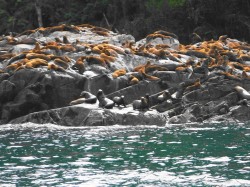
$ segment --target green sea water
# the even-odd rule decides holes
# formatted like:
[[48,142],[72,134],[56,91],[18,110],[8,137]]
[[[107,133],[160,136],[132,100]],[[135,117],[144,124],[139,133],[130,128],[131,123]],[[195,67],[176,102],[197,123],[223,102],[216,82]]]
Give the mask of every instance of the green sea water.
[[187,125],[156,127],[158,126],[129,126],[91,127],[74,128],[62,127],[49,124],[45,125],[26,124],[24,125],[8,125],[0,126],[0,186],[98,186],[186,186],[250,186],[250,124],[207,124],[203,126],[197,125]]

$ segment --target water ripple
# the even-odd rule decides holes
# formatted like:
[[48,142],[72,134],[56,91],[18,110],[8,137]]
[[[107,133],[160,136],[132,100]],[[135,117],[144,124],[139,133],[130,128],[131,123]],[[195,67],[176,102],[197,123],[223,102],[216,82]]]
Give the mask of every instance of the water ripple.
[[249,124],[218,125],[210,124],[206,124],[204,128],[198,124],[174,125],[169,125],[165,127],[159,127],[155,126],[147,127],[143,126],[131,127],[118,126],[102,127],[61,127],[49,124],[45,125],[29,124],[24,125],[5,125],[0,128],[0,136],[1,140],[0,147],[0,182],[1,186],[102,186],[250,186],[250,166],[249,168],[250,157],[249,149],[250,131]]

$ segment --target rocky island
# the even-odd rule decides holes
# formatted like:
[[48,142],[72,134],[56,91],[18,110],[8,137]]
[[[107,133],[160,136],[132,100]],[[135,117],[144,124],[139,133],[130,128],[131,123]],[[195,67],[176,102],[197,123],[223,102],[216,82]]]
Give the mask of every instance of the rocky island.
[[[230,122],[246,122],[250,120],[249,94],[250,86],[250,44],[229,38],[225,35],[221,36],[217,40],[203,41],[194,33],[193,38],[193,43],[189,45],[180,44],[176,35],[167,31],[159,30],[138,41],[131,35],[115,33],[107,29],[87,24],[80,25],[62,25],[25,31],[17,35],[1,36],[0,41],[0,124],[12,123],[17,124],[30,122],[37,123],[50,123],[67,126],[79,126],[112,125],[116,124],[125,125],[164,125],[168,123],[211,122],[217,121]],[[87,102],[90,95],[98,98],[92,103]],[[106,108],[106,100],[111,101],[110,105]],[[121,97],[125,103],[119,105]],[[101,97],[97,96],[101,92]]]

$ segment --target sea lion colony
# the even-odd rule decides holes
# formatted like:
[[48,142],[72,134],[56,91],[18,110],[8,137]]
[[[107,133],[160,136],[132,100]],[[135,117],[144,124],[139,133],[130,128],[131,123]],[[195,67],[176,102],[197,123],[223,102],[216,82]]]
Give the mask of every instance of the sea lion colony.
[[[74,71],[82,75],[85,71],[89,70],[109,74],[114,80],[125,75],[127,78],[127,86],[138,84],[141,80],[154,81],[162,81],[161,72],[171,71],[175,72],[180,77],[187,74],[186,80],[172,93],[166,92],[155,98],[159,103],[169,99],[176,101],[181,98],[184,92],[199,89],[207,80],[212,78],[216,75],[224,76],[224,78],[238,81],[249,80],[250,62],[250,44],[229,38],[225,35],[219,37],[218,40],[201,41],[198,35],[194,33],[194,42],[189,45],[180,45],[174,48],[170,45],[178,38],[175,34],[165,31],[157,31],[148,35],[143,43],[137,43],[127,40],[120,42],[120,45],[115,45],[108,41],[105,41],[105,37],[114,36],[113,32],[103,28],[87,24],[78,25],[76,26],[63,24],[58,26],[29,30],[15,36],[2,36],[0,40],[0,59],[1,65],[0,73],[9,77],[22,69],[37,68],[47,69],[48,71],[69,72]],[[104,38],[102,42],[91,43],[81,40],[81,37],[73,40],[70,35],[60,38],[56,37],[52,39],[36,40],[36,35],[48,36],[57,31],[68,31],[75,34],[83,35],[89,33]],[[146,57],[145,63],[134,66],[123,67],[116,64],[118,59],[124,59],[128,58],[133,59],[134,55]],[[134,109],[148,109],[148,100],[143,97],[133,103]],[[18,52],[12,52],[12,46],[23,44],[33,45],[33,49],[25,50]],[[245,100],[249,97],[244,98],[247,94],[237,87],[236,90]],[[116,104],[126,106],[124,102],[116,98]],[[105,103],[101,93],[97,92],[98,96]],[[160,38],[163,43],[153,43]],[[83,98],[82,101],[71,102],[73,104],[86,101]],[[115,105],[113,103],[105,108],[111,108]],[[126,100],[126,94],[121,100]],[[82,55],[71,55],[78,53]],[[168,44],[163,42],[168,40]]]

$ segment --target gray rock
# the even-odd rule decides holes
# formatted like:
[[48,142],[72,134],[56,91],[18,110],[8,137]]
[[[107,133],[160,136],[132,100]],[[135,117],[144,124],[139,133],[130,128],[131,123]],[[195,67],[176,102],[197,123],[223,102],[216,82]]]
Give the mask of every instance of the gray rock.
[[6,102],[12,99],[16,93],[16,85],[13,83],[7,80],[3,80],[0,84],[0,102]]
[[140,111],[133,111],[132,108],[118,109],[104,110],[97,107],[98,104],[94,105],[86,104],[77,105],[61,108],[32,113],[22,117],[17,118],[9,122],[12,124],[26,123],[29,122],[42,124],[49,123],[66,126],[102,126],[119,124],[122,125],[165,125],[166,121],[166,116],[162,114],[158,114],[157,112],[153,111],[142,112]]

